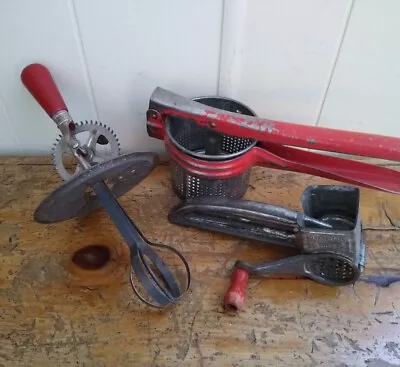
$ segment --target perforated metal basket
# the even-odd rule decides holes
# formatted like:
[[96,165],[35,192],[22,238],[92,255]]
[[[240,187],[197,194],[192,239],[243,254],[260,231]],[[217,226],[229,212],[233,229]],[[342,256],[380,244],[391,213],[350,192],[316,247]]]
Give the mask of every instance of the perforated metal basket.
[[[166,120],[165,129],[166,133],[173,146],[186,155],[197,160],[199,165],[203,162],[231,161],[247,152],[256,145],[257,141],[249,139],[217,133],[197,124],[192,120],[180,117],[171,117]],[[222,179],[211,173],[206,177],[196,174],[196,170],[185,168],[172,154],[171,173],[172,187],[179,198],[184,200],[189,198],[207,196],[238,198],[243,196],[249,186],[250,168],[236,176]],[[220,97],[198,97],[196,101],[212,107],[247,115],[256,116],[251,109],[239,102],[231,99]]]
[[202,178],[190,173],[181,167],[178,163],[172,162],[171,165],[172,187],[177,196],[181,199],[185,199],[193,197],[213,196],[220,197],[225,197],[238,198],[243,196],[248,187],[250,174],[250,169],[240,175],[229,179],[210,179]]

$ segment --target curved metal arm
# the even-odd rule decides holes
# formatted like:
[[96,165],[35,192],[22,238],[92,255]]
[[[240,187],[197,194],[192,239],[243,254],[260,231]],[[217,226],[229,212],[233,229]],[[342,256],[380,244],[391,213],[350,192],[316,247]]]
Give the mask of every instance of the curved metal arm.
[[300,245],[298,235],[302,227],[309,226],[328,229],[333,228],[330,224],[284,207],[257,202],[238,199],[229,199],[209,197],[195,198],[180,204],[171,210],[169,215],[169,219],[172,223],[194,227],[239,236],[245,238],[266,242],[272,244],[299,248]]

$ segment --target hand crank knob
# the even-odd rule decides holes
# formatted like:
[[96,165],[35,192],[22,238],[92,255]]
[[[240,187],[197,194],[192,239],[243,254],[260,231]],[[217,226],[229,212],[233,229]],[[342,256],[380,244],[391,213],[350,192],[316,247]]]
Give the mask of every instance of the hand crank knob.
[[36,63],[26,66],[21,73],[21,79],[23,84],[35,99],[50,117],[52,117],[58,112],[63,110],[68,111],[67,107],[58,89],[52,76],[47,68],[41,64]]
[[231,283],[225,295],[224,300],[224,308],[230,310],[235,311],[243,309],[244,303],[245,303],[246,289],[249,277],[249,273],[245,270],[236,268],[233,273]]

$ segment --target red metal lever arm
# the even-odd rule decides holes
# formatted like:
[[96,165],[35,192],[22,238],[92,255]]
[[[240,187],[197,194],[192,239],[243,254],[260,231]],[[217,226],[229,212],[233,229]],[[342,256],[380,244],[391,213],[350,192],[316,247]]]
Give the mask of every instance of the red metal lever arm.
[[378,189],[393,193],[400,194],[400,171],[352,160],[345,159],[337,157],[324,155],[271,143],[264,142],[260,144],[261,148],[254,148],[255,158],[259,164],[268,167],[286,170],[302,172],[317,176],[366,187],[371,188]]
[[199,125],[210,128],[221,133],[284,145],[362,156],[378,158],[396,161],[400,161],[400,138],[324,128],[262,119],[256,117],[243,115],[209,107],[197,102],[157,87],[151,96],[148,114],[148,129],[151,136],[161,134],[162,123],[166,116],[179,116],[194,120]]
[[391,160],[396,161],[400,161],[400,139],[392,137],[363,133],[311,126],[254,118],[235,114],[224,111],[221,113],[207,109],[205,112],[207,123],[203,122],[201,125],[209,127],[214,124],[214,129],[219,132],[242,137],[279,144],[324,151]]
[[62,110],[67,110],[67,107],[51,75],[48,69],[44,66],[40,64],[31,64],[26,66],[21,73],[21,80],[24,85],[49,116],[52,117],[58,112]]

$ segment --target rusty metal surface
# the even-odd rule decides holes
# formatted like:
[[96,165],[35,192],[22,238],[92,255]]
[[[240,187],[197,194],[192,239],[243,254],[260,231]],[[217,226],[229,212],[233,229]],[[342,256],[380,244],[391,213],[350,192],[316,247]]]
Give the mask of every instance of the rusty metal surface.
[[94,210],[100,207],[100,203],[98,197],[91,192],[88,188],[96,183],[103,180],[109,183],[112,194],[117,197],[121,196],[130,190],[151,172],[155,165],[156,161],[156,155],[149,153],[129,153],[96,165],[91,168],[72,178],[57,188],[44,199],[35,211],[35,220],[41,223],[54,223],[70,219],[76,217],[82,217],[87,215]]
[[359,188],[335,185],[319,185],[306,188],[301,198],[304,214],[287,208],[252,201],[210,198],[194,198],[180,204],[171,210],[168,218],[172,223],[190,226],[237,236],[243,238],[256,240],[271,244],[294,248],[304,255],[278,261],[280,263],[268,262],[256,264],[237,262],[235,266],[256,275],[286,274],[309,276],[318,281],[333,285],[345,285],[357,281],[365,265],[365,243],[359,210]]

